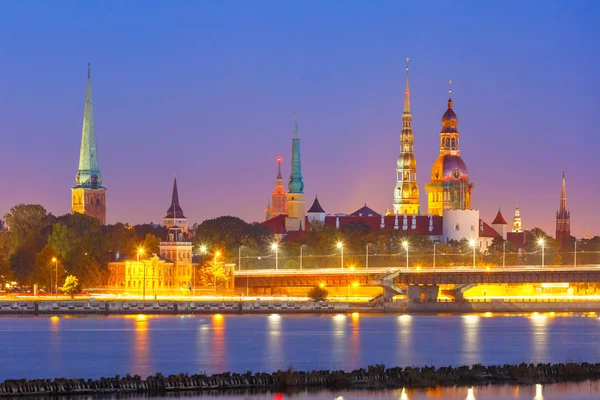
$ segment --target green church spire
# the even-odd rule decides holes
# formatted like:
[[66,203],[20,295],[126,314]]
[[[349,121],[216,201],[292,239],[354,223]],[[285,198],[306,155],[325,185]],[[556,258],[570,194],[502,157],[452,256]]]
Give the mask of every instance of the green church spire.
[[[291,169],[291,173],[289,182],[288,187],[288,192],[291,194],[303,194],[304,186],[302,179],[301,165],[300,146],[300,138],[294,137],[292,141],[292,152]],[[295,120],[295,127],[294,132],[295,136],[299,134],[298,124]],[[297,115],[297,111],[293,112]]]
[[82,135],[80,151],[79,168],[76,177],[77,187],[100,188],[102,183],[102,176],[99,169],[98,160],[98,155],[95,132],[93,106],[92,102],[90,64],[88,62],[88,73],[85,104],[82,131]]

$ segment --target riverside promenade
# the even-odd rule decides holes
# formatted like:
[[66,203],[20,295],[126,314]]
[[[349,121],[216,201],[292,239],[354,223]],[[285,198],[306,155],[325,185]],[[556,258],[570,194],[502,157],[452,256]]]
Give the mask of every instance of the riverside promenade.
[[30,300],[0,301],[0,316],[106,315],[124,315],[145,314],[168,315],[217,314],[236,314],[240,315],[257,314],[333,314],[358,312],[363,313],[404,313],[425,314],[448,313],[460,314],[465,313],[520,313],[547,312],[600,313],[600,301],[581,300],[575,299],[564,300],[530,299],[519,301],[500,301],[496,300],[419,302],[411,302],[404,300],[386,303],[378,302],[359,303],[345,302],[281,301],[215,301],[117,300],[48,300],[38,301]]

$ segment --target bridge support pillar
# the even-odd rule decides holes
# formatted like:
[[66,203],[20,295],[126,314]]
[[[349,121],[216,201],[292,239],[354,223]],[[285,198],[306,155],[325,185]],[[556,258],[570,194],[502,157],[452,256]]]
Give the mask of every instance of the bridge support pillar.
[[420,286],[414,285],[409,285],[407,292],[407,296],[409,301],[414,302],[437,302],[438,295],[439,291],[439,286],[437,285]]

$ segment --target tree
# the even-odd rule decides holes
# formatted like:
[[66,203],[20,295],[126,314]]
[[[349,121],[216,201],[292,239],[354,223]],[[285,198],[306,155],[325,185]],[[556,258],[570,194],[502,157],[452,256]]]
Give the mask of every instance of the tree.
[[211,261],[206,263],[198,269],[197,274],[197,278],[199,279],[199,283],[203,286],[219,286],[227,281],[227,276],[224,267],[224,263],[220,262],[215,262],[217,263]]
[[66,277],[65,282],[62,288],[61,289],[64,293],[71,296],[71,299],[73,299],[75,294],[79,293],[80,292],[80,288],[78,279],[73,275],[70,275]]
[[328,291],[324,288],[318,287],[320,286],[315,286],[308,291],[308,297],[314,301],[323,301],[327,299],[328,295]]
[[145,237],[142,243],[142,246],[145,250],[146,254],[158,254],[159,252],[159,247],[161,240],[160,238],[155,235],[151,233],[146,233]]
[[40,205],[26,204],[20,204],[11,208],[9,212],[4,217],[9,228],[11,247],[14,250],[23,243],[31,231],[38,231],[44,226],[44,222],[47,216],[47,213],[44,207]]

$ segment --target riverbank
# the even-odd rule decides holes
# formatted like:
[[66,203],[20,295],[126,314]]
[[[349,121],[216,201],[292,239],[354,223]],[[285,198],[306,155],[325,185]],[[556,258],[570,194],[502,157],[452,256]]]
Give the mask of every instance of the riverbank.
[[409,302],[402,300],[390,303],[358,303],[336,302],[290,301],[215,301],[131,301],[113,300],[109,301],[83,300],[35,301],[28,300],[8,301],[0,301],[0,316],[41,316],[64,315],[121,315],[144,314],[171,315],[232,314],[240,315],[259,314],[311,314],[366,313],[432,314],[445,313],[459,314],[478,313],[500,313],[565,312],[586,313],[593,312],[600,313],[600,302],[573,299],[566,301],[533,300],[513,301],[484,301],[438,302]]
[[318,371],[297,371],[289,370],[270,373],[253,373],[249,371],[244,374],[228,373],[209,375],[199,374],[191,375],[185,374],[165,376],[159,373],[143,379],[139,376],[131,376],[96,379],[65,379],[7,380],[0,384],[0,397],[51,395],[96,394],[124,394],[128,393],[155,394],[189,391],[271,390],[282,391],[291,391],[315,388],[322,389],[374,389],[397,388],[421,388],[456,385],[460,386],[492,384],[536,384],[583,381],[600,379],[600,363],[534,364],[524,364],[517,365],[491,366],[434,367],[406,368],[398,367],[386,369],[382,364],[349,372],[324,370]]

